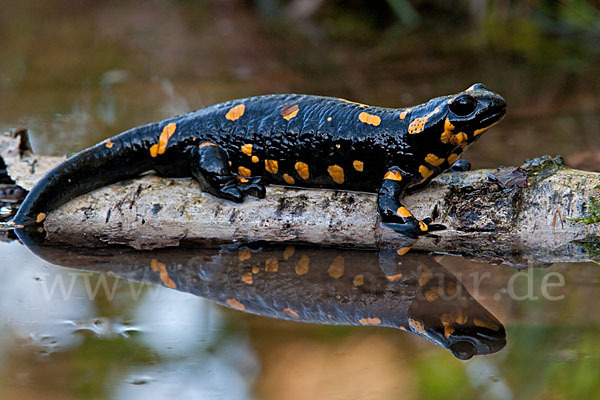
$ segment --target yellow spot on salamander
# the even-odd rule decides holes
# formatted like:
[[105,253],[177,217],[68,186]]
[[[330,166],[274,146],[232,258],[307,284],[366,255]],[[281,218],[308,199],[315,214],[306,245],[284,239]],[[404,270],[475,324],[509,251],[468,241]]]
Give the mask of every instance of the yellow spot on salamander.
[[252,163],[257,163],[259,162],[259,158],[258,157],[254,155],[251,159]]
[[412,215],[409,210],[405,207],[399,207],[396,213],[399,216],[403,218],[411,217]]
[[245,111],[245,106],[244,104],[240,104],[231,108],[226,114],[226,118],[231,121],[235,121],[237,120],[244,115]]
[[216,144],[211,142],[205,142],[201,143],[198,147],[200,148],[210,146],[216,146]]
[[433,302],[438,299],[440,295],[438,286],[433,288],[431,288],[425,292],[424,296],[428,302]]
[[284,260],[288,260],[291,256],[292,257],[295,252],[295,247],[293,246],[287,246],[283,253],[283,256]]
[[449,143],[452,136],[451,132],[445,131],[441,134],[440,139],[440,141],[445,144],[447,144]]
[[151,157],[157,157],[158,153],[158,146],[159,145],[155,144],[150,147],[150,153]]
[[406,111],[402,111],[399,116],[400,119],[405,119],[408,113],[408,110],[404,110]]
[[277,174],[278,170],[278,161],[274,160],[265,160],[265,167],[266,171],[272,174]]
[[441,135],[440,139],[442,143],[446,144],[450,142],[450,139],[452,135],[455,128],[455,127],[450,121],[447,117],[444,123],[444,131]]
[[278,260],[277,258],[273,256],[266,260],[265,267],[265,271],[268,272],[278,272]]
[[167,136],[167,140],[169,138],[175,133],[176,129],[176,123],[170,123],[163,128],[163,133]]
[[329,174],[333,180],[335,182],[338,184],[342,184],[344,181],[344,172],[342,168],[340,166],[336,165],[332,165],[327,168]]
[[174,281],[170,278],[166,269],[166,265],[164,263],[160,263],[158,260],[154,259],[151,260],[151,264],[150,266],[153,271],[155,271],[159,272],[159,274],[161,281],[164,285],[165,286],[175,290],[176,286],[176,285]]
[[433,275],[429,272],[424,272],[420,277],[418,282],[419,286],[423,287],[424,286],[431,280],[432,276]]
[[416,134],[421,132],[424,130],[427,119],[423,117],[422,117],[414,119],[409,125],[408,132],[410,134]]
[[363,274],[358,274],[354,277],[353,282],[353,286],[358,287],[362,286],[364,283],[364,278]]
[[250,177],[251,175],[251,170],[245,167],[241,166],[238,169],[238,173],[243,176],[246,177]]
[[444,313],[440,316],[440,320],[443,326],[453,325],[455,319],[454,318],[450,313]]
[[253,146],[252,144],[245,144],[241,146],[241,151],[248,156],[252,156],[252,152]]
[[402,176],[400,172],[395,170],[391,170],[385,173],[383,180],[388,179],[397,181],[401,181],[402,180]]
[[228,299],[226,302],[227,305],[238,310],[243,311],[245,310],[245,306],[239,301],[235,299]]
[[369,114],[365,112],[361,112],[359,115],[359,120],[364,123],[375,126],[379,126],[381,122],[381,118],[377,115]]
[[46,216],[46,214],[44,213],[39,213],[36,218],[36,222],[39,223],[43,222],[45,220]]
[[332,120],[332,117],[328,117],[327,120],[329,122],[333,121]]
[[450,142],[453,146],[457,146],[467,142],[468,138],[466,133],[464,132],[460,132],[450,137]]
[[449,325],[444,327],[444,336],[447,338],[449,338],[455,330],[455,328],[453,326]]
[[401,256],[406,254],[407,253],[411,250],[411,247],[403,247],[396,250],[396,253]]
[[420,230],[424,232],[428,231],[429,228],[427,224],[422,221],[419,221],[419,226]]
[[176,124],[174,123],[170,123],[164,127],[159,138],[159,140],[157,152],[159,154],[163,154],[166,150],[167,145],[170,138],[175,132],[176,130]]
[[474,325],[480,327],[486,328],[494,331],[498,331],[499,329],[498,325],[492,322],[490,322],[482,320],[475,318],[473,321]]
[[291,308],[288,307],[284,309],[283,312],[289,316],[290,316],[295,319],[298,319],[299,317],[298,313],[291,309]]
[[258,274],[260,270],[258,266],[253,266],[252,269],[252,273],[254,274]]
[[242,177],[238,177],[239,182],[244,183],[246,183],[250,181],[246,178]]
[[363,318],[359,320],[359,323],[363,325],[377,325],[381,324],[381,322],[380,318],[374,317],[372,318]]
[[416,118],[409,124],[408,131],[409,134],[417,134],[425,130],[425,126],[431,116],[438,112],[439,112],[440,108],[436,107],[433,111],[423,117],[420,117]]
[[115,145],[114,144],[110,139],[107,139],[105,143],[106,148],[112,149],[111,148]]
[[443,313],[440,318],[441,321],[444,326],[455,324],[457,324],[462,325],[466,323],[468,319],[461,311],[456,312],[448,313]]
[[303,162],[296,162],[295,164],[295,168],[299,175],[302,179],[306,180],[310,177],[309,168],[307,164]]
[[355,170],[359,172],[363,172],[364,167],[364,163],[363,162],[358,160],[354,160],[353,162],[353,166]]
[[297,104],[293,104],[295,105],[287,105],[282,107],[280,111],[282,117],[288,121],[293,118],[298,114],[299,108]]
[[252,255],[250,251],[251,250],[245,249],[241,249],[238,254],[238,258],[240,261],[244,261],[250,259]]
[[253,284],[253,276],[251,272],[249,273],[243,274],[241,280],[245,283],[251,285]]
[[430,153],[425,157],[425,162],[426,162],[432,166],[436,167],[442,164],[445,160],[444,158],[440,158],[434,154]]
[[343,276],[345,265],[345,261],[343,256],[337,256],[332,262],[328,268],[328,272],[329,276],[335,279],[337,279]]
[[419,169],[419,172],[423,178],[423,179],[427,179],[429,177],[433,174],[433,171],[427,167],[423,165],[420,165],[418,171]]
[[304,274],[308,273],[309,269],[310,258],[307,256],[302,256],[295,267],[295,271],[297,275],[304,275]]
[[385,277],[391,282],[395,282],[401,280],[402,276],[403,276],[402,273],[399,273],[394,275],[388,276]]
[[295,182],[294,178],[286,173],[287,174],[283,174],[283,178],[286,183],[290,185],[294,185],[295,183]]
[[455,153],[453,153],[448,156],[448,162],[450,165],[454,164],[454,162],[458,159],[459,155]]

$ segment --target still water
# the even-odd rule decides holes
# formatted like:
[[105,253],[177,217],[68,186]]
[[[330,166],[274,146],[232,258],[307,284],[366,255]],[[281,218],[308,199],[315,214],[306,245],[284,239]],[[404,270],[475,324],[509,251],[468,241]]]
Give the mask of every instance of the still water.
[[[409,253],[401,259],[385,252],[260,246],[135,252],[122,248],[98,250],[28,247],[8,239],[0,244],[0,398],[310,398],[371,399],[406,398],[599,398],[600,386],[600,270],[596,264],[562,263],[521,271],[503,263],[497,265],[451,256]],[[420,25],[410,29],[391,18],[385,1],[372,6],[357,2],[321,4],[313,14],[293,8],[293,4],[259,1],[250,4],[234,1],[71,2],[30,0],[3,4],[0,14],[0,128],[26,127],[32,132],[35,151],[45,154],[71,153],[125,129],[233,98],[268,93],[297,92],[337,96],[379,105],[408,106],[482,82],[508,99],[508,116],[465,154],[477,169],[521,164],[523,160],[545,154],[565,156],[574,163],[598,145],[600,98],[599,50],[581,28],[572,36],[533,30],[534,25],[511,17],[510,10],[487,10],[507,25],[479,18],[474,10],[444,10],[434,1],[431,8],[444,15],[428,15],[425,8]]]

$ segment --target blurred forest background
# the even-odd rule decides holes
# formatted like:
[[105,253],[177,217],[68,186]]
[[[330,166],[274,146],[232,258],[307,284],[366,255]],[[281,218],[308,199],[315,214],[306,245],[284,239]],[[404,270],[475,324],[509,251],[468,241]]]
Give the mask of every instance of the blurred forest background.
[[469,0],[455,1],[433,0],[252,0],[197,0],[108,1],[25,0],[4,2],[0,11],[0,128],[28,127],[35,134],[35,150],[44,153],[73,152],[130,127],[200,108],[220,101],[266,93],[292,92],[339,96],[377,105],[397,107],[414,105],[435,96],[457,92],[479,81],[506,96],[509,116],[468,154],[477,167],[494,167],[501,163],[515,164],[544,153],[585,156],[592,149],[598,149],[600,74],[600,13],[598,1],[570,0]]

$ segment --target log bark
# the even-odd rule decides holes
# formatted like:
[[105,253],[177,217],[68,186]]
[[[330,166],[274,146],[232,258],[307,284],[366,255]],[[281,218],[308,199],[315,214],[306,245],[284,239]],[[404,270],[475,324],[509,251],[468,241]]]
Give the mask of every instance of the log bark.
[[[599,247],[600,222],[584,224],[573,219],[589,217],[591,199],[600,197],[600,174],[565,168],[560,158],[542,157],[520,167],[497,170],[480,170],[463,173],[447,173],[437,178],[425,189],[405,198],[404,203],[419,218],[434,216],[434,222],[445,224],[449,228],[413,242],[381,226],[379,222],[375,194],[327,190],[312,190],[272,186],[267,188],[267,197],[261,200],[249,198],[242,204],[231,203],[201,192],[197,183],[191,179],[166,179],[149,174],[134,180],[121,182],[76,198],[48,215],[44,225],[49,240],[88,246],[119,244],[139,249],[149,249],[178,245],[182,242],[206,243],[247,241],[296,242],[362,248],[412,247],[416,249],[491,259],[521,265],[598,259],[593,249]],[[33,155],[21,144],[25,137],[6,134],[0,137],[0,155],[7,165],[9,174],[22,188],[29,189],[52,166],[64,158]]]

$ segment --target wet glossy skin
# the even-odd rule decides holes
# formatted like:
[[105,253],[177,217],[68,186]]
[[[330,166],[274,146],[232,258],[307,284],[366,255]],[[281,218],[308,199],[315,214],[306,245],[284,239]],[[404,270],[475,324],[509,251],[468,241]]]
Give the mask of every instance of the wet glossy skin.
[[393,109],[368,106],[341,99],[302,95],[270,95],[237,100],[215,105],[195,112],[127,131],[79,153],[58,166],[37,184],[23,204],[12,223],[20,225],[43,221],[47,212],[78,195],[120,180],[134,177],[145,171],[154,170],[162,177],[196,177],[204,190],[219,197],[239,202],[247,195],[264,197],[264,184],[270,183],[297,186],[356,190],[379,193],[379,206],[382,222],[398,232],[414,237],[444,227],[429,224],[430,220],[419,221],[398,201],[402,195],[426,185],[431,179],[453,165],[467,146],[504,116],[505,101],[479,83],[459,94],[436,98],[422,105],[405,109]]
[[105,273],[108,264],[112,275],[131,280],[157,284],[180,291],[192,293],[231,308],[272,318],[331,325],[363,325],[392,327],[414,333],[452,352],[457,358],[467,359],[477,354],[489,354],[501,350],[506,344],[505,330],[501,323],[469,294],[459,281],[429,255],[411,254],[401,257],[393,251],[360,251],[314,248],[302,246],[284,246],[259,249],[226,247],[222,249],[175,249],[147,252],[128,250],[115,253],[113,249],[82,249],[75,251],[53,246],[39,246],[29,237],[23,237],[24,241],[33,252],[48,261],[59,265]]

